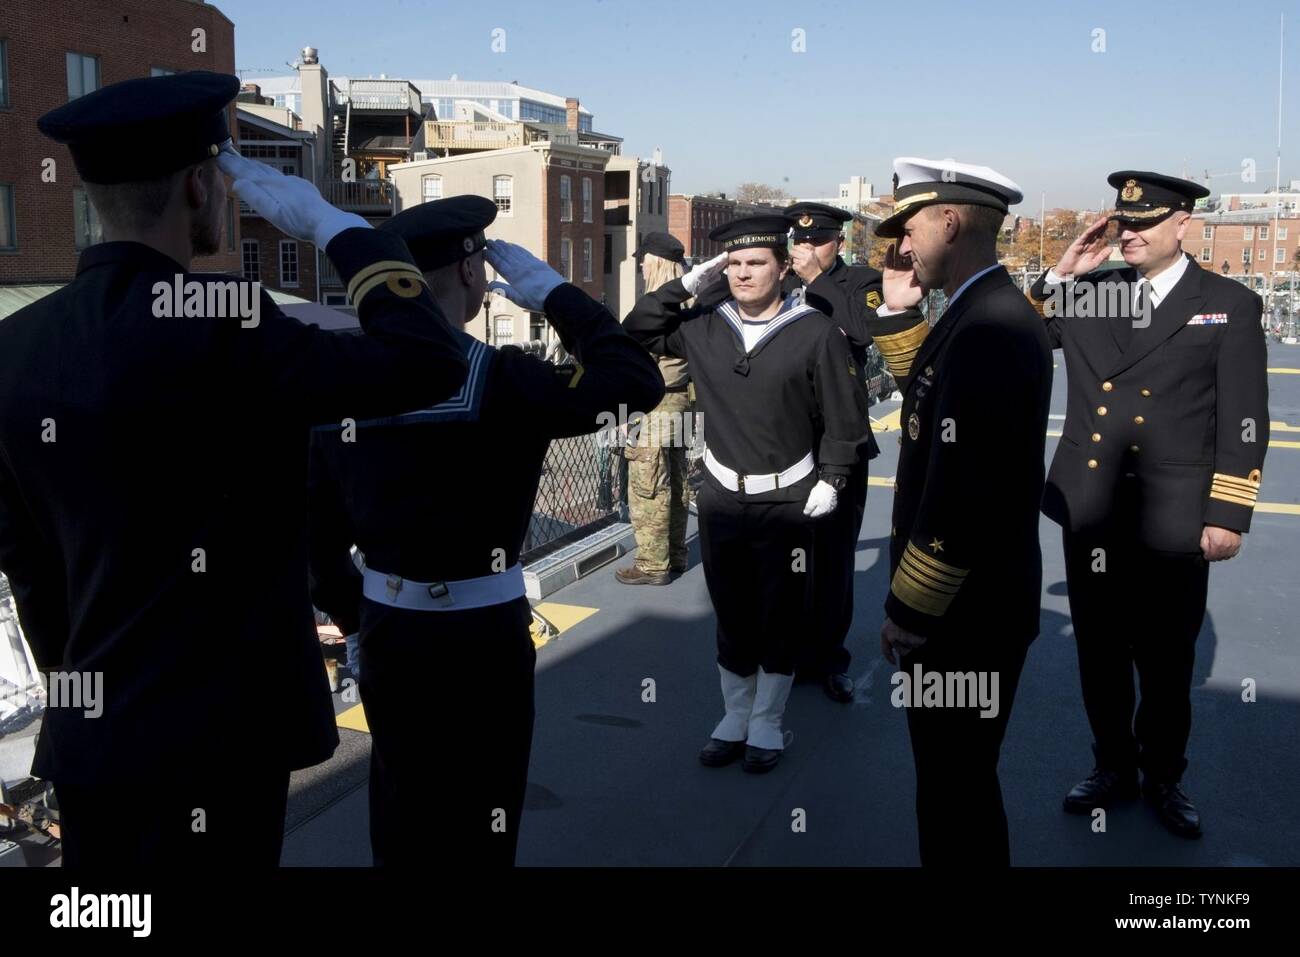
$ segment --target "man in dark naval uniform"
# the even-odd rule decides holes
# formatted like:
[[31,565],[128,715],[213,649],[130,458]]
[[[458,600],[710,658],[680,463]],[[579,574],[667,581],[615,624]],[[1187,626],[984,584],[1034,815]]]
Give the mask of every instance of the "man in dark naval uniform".
[[989,168],[954,162],[903,158],[895,160],[895,212],[878,228],[878,235],[901,239],[893,265],[910,264],[911,270],[886,270],[885,297],[891,311],[915,306],[924,290],[943,288],[949,305],[921,343],[905,376],[902,437],[891,532],[891,579],[881,646],[888,661],[900,660],[893,703],[906,706],[917,777],[917,811],[921,861],[924,866],[1004,866],[1009,864],[1008,834],[997,771],[999,752],[1027,651],[1039,628],[1041,568],[1038,528],[1052,372],[1050,351],[1041,319],[996,260],[996,238],[1008,206],[1023,199],[1017,185]]
[[[42,132],[68,146],[108,240],[82,252],[74,281],[0,323],[0,566],[13,584],[23,628],[52,687],[32,773],[53,781],[61,810],[65,865],[274,866],[279,861],[289,772],[330,758],[338,740],[307,588],[306,484],[310,425],[348,414],[381,415],[419,407],[453,392],[466,378],[466,361],[401,240],[327,204],[313,185],[228,151],[227,108],[240,89],[237,77],[197,72],[125,81],[82,96],[40,118]],[[224,173],[234,177],[234,192],[282,231],[326,250],[347,286],[367,335],[344,339],[285,317],[256,285],[188,271],[192,257],[218,251],[227,206]],[[146,150],[122,149],[123,138],[150,144]],[[138,792],[141,803],[130,813],[122,802]],[[233,656],[245,667],[232,675],[226,661]]]
[[[689,360],[707,435],[705,482],[698,499],[700,537],[706,581],[717,617],[718,661],[726,713],[699,757],[708,766],[721,766],[744,756],[744,769],[760,773],[776,766],[785,744],[781,721],[792,682],[799,642],[807,639],[803,616],[807,594],[807,560],[814,522],[830,515],[869,441],[865,396],[847,340],[838,328],[798,295],[782,297],[779,286],[788,264],[788,219],[771,214],[740,219],[713,230],[710,235],[726,252],[640,299],[623,326],[657,355],[676,355]],[[710,309],[684,312],[677,306],[703,288],[725,267],[730,296]]]
[[[1082,814],[1137,796],[1140,768],[1143,793],[1165,826],[1182,837],[1200,836],[1200,815],[1181,785],[1191,721],[1190,691],[1196,642],[1206,610],[1209,563],[1235,557],[1252,518],[1269,436],[1266,348],[1259,296],[1238,283],[1199,267],[1180,247],[1196,200],[1209,192],[1199,184],[1151,172],[1119,171],[1108,178],[1118,192],[1115,211],[1091,224],[1032,291],[1042,301],[1051,345],[1064,351],[1069,387],[1065,426],[1048,478],[1043,511],[1062,526],[1068,586],[1085,707],[1094,736],[1095,771],[1065,796],[1065,811]],[[1125,268],[1094,272],[1108,258],[1107,221],[1114,219]],[[1134,667],[1142,689],[1135,713]]]
[[[815,640],[809,643],[805,667],[822,677],[824,691],[834,700],[847,703],[853,699],[853,683],[848,674],[851,657],[844,645],[853,619],[853,576],[868,487],[867,461],[880,453],[874,435],[868,430],[868,443],[832,516],[814,526],[811,613],[815,624]],[[843,244],[843,224],[853,218],[848,211],[820,203],[798,202],[784,209],[791,222],[791,273],[805,288],[805,302],[833,320],[844,332],[866,389],[872,323],[883,303],[881,273],[872,267],[845,265],[840,255]],[[919,321],[920,313],[911,309],[911,322]]]
[[[663,398],[664,383],[655,363],[606,309],[520,246],[483,237],[497,210],[491,199],[461,196],[414,206],[380,229],[405,239],[444,313],[462,325],[479,311],[488,287],[485,260],[508,282],[491,286],[524,309],[545,313],[577,364],[555,366],[511,346],[495,349],[461,332],[471,374],[460,392],[440,405],[404,415],[319,430],[313,440],[310,498],[312,599],[348,633],[360,631],[360,692],[372,739],[369,828],[375,865],[426,867],[431,859],[463,867],[514,863],[532,738],[534,646],[520,558],[550,440],[593,433],[602,412],[649,411]],[[365,558],[365,573],[359,572],[348,554],[354,543]]]

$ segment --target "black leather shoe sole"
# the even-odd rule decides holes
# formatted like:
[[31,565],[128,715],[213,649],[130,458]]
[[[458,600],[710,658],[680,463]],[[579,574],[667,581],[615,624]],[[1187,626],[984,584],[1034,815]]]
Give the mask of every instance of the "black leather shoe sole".
[[744,741],[728,742],[713,738],[699,753],[700,764],[711,767],[721,767],[731,764],[745,754],[746,745]]
[[743,770],[752,773],[766,773],[776,767],[779,762],[782,750],[763,749],[750,746],[745,746]]

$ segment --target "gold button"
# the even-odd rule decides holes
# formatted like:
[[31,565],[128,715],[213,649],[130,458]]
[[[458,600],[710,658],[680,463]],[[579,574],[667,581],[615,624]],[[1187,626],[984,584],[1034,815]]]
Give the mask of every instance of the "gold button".
[[1141,395],[1148,398],[1152,394],[1150,390],[1145,388],[1141,390]]
[[1102,390],[1108,392],[1113,389],[1113,385],[1110,381],[1106,381],[1101,384]]
[[1134,453],[1139,452],[1140,448],[1138,445],[1130,445],[1130,451]]
[[1139,415],[1134,418],[1134,422],[1139,425],[1143,424],[1145,420],[1143,416]]
[[1100,433],[1093,433],[1091,437],[1093,442],[1100,442],[1102,437]]
[[1097,414],[1103,416],[1107,414],[1107,408],[1103,406],[1097,408]]
[[1096,469],[1098,466],[1098,461],[1094,459],[1090,459],[1087,464],[1090,469]]

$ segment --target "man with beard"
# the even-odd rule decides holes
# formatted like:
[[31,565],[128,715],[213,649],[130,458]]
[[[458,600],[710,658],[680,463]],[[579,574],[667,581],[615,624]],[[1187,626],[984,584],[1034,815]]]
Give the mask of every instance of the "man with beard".
[[[103,224],[106,241],[82,252],[74,281],[0,323],[0,569],[10,578],[24,631],[52,685],[81,691],[47,709],[32,771],[53,783],[60,807],[65,865],[276,866],[281,849],[289,771],[326,760],[339,742],[307,589],[306,483],[310,426],[350,415],[383,415],[440,401],[464,382],[467,362],[402,241],[328,205],[311,184],[230,152],[226,110],[240,88],[235,76],[194,72],[117,83],[71,101],[39,119],[44,134],[66,145]],[[218,250],[226,205],[224,171],[235,177],[234,191],[282,231],[326,250],[347,286],[367,335],[343,338],[288,319],[263,292],[249,315],[230,315],[232,280],[189,273],[191,258]],[[194,293],[179,316],[170,301],[178,287]],[[238,681],[230,677],[229,662],[246,664]]]

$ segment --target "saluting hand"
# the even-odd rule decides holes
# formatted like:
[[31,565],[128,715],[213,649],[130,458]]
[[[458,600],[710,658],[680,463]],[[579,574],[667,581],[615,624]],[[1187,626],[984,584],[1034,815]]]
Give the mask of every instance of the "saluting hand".
[[903,655],[909,651],[919,647],[927,641],[925,637],[906,631],[894,623],[890,618],[886,617],[881,630],[881,646],[882,654],[890,664],[897,664]]
[[567,281],[558,272],[521,246],[501,240],[489,240],[485,252],[486,261],[508,282],[490,282],[489,288],[525,309],[532,311],[543,311],[546,298],[557,287]]
[[924,296],[924,290],[916,276],[910,257],[904,257],[898,251],[897,244],[892,244],[886,252],[882,278],[883,296],[885,304],[891,311],[900,311],[916,308]]
[[818,278],[823,272],[812,245],[805,243],[796,243],[791,249],[791,264],[797,276],[806,284],[810,284]]
[[1203,529],[1200,544],[1204,557],[1210,562],[1230,559],[1236,556],[1240,549],[1242,541],[1242,535],[1237,532],[1217,526],[1207,525]]
[[1057,275],[1064,277],[1077,277],[1090,272],[1108,258],[1110,249],[1105,233],[1109,220],[1105,215],[1090,224],[1081,235],[1072,242],[1054,268]]
[[694,296],[699,289],[713,281],[725,268],[728,257],[728,253],[721,253],[711,259],[696,265],[682,277],[682,283],[687,292]]

